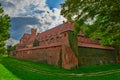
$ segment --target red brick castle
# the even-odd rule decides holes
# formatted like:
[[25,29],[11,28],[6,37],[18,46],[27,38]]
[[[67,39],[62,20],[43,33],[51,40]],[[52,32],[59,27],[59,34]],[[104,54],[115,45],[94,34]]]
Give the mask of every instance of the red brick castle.
[[[58,66],[63,66],[61,67],[66,68],[68,69],[73,68],[77,66],[88,65],[92,65],[107,64],[116,63],[116,54],[113,47],[103,46],[99,45],[99,40],[94,40],[96,41],[91,40],[83,35],[82,33],[79,33],[78,38],[78,55],[76,56],[72,48],[71,42],[72,38],[70,35],[74,35],[73,32],[73,22],[66,22],[66,23],[41,33],[37,33],[37,30],[35,29],[31,29],[31,34],[24,34],[22,38],[21,37],[20,42],[21,43],[17,44],[16,49],[11,55],[12,56],[23,59],[35,61],[41,62]],[[33,44],[35,40],[35,39],[39,41],[39,46],[35,46],[34,48]]]

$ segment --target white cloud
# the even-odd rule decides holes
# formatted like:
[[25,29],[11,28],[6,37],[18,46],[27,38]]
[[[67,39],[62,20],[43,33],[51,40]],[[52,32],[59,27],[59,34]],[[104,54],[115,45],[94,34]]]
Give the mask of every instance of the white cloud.
[[[65,21],[65,17],[64,19],[60,14],[60,9],[55,8],[52,10],[49,9],[49,6],[47,6],[46,1],[47,0],[1,0],[1,1],[3,4],[5,12],[11,16],[12,17],[34,17],[38,19],[40,24],[42,25],[37,25],[39,30],[40,28],[44,31],[45,30],[56,26],[60,24],[62,24],[63,20]],[[10,7],[8,6],[11,5]],[[29,27],[29,24],[28,25]]]
[[[27,30],[23,30],[23,31],[27,31],[31,29],[29,28],[37,28],[39,33],[40,32],[41,32],[54,27],[58,25],[63,23],[63,20],[66,21],[66,19],[60,15],[60,11],[62,10],[55,8],[52,10],[51,11],[48,5],[47,7],[46,0],[0,0],[0,2],[1,2],[5,12],[11,16],[12,17],[33,17],[37,19],[39,23],[39,24],[32,25],[28,24],[23,27],[27,27],[28,28],[23,28]],[[18,43],[19,41],[12,38],[11,38],[5,42],[7,43],[5,44],[10,45],[14,45]],[[15,30],[12,35],[18,34],[19,33]],[[21,32],[22,33],[22,30]]]
[[19,42],[19,41],[11,38],[5,41],[7,47],[7,45],[13,45],[11,46],[18,44]]
[[29,16],[33,15],[32,12],[34,12],[36,10],[49,10],[49,7],[45,4],[46,0],[1,0],[0,2],[2,3],[4,10],[4,11],[12,17],[16,17],[26,14],[25,16]]
[[[60,9],[54,8],[55,9],[51,10],[45,12],[41,14],[35,14],[34,16],[39,19],[39,21],[42,26],[43,30],[52,28],[58,25],[63,23],[63,20],[66,21],[66,19],[60,15]],[[41,28],[41,27],[40,26],[40,28]]]

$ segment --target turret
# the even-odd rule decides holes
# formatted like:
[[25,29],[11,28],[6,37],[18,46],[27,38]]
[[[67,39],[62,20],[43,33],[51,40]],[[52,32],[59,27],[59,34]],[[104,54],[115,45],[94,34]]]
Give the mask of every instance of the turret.
[[37,33],[37,29],[32,28],[31,30],[31,34],[34,35],[38,34]]

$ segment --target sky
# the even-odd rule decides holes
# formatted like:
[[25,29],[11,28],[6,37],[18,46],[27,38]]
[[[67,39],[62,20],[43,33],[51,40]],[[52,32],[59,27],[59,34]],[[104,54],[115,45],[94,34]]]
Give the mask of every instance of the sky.
[[6,13],[11,17],[11,21],[10,36],[11,36],[9,40],[8,39],[6,43],[9,44],[7,45],[14,44],[18,43],[20,38],[22,37],[24,33],[30,33],[31,28],[37,28],[38,32],[42,32],[49,29],[59,25],[63,23],[66,19],[62,16],[60,14],[61,8],[60,4],[63,3],[64,3],[65,0],[0,0],[0,4],[1,3],[3,8],[5,12]]

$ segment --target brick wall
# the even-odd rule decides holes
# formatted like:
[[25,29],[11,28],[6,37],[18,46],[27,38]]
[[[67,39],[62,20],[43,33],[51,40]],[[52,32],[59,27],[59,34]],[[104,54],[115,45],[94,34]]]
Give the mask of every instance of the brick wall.
[[[74,52],[76,51],[72,49],[72,46],[76,46],[71,43],[73,42],[74,44],[73,29],[73,23],[66,22],[68,23],[66,23],[54,28],[41,33],[36,33],[36,30],[34,29],[31,30],[31,34],[24,34],[20,41],[20,42],[17,46],[17,50],[12,53],[11,52],[11,56],[15,56],[14,57],[23,59],[28,60],[36,61],[45,63],[54,65],[58,66],[60,61],[61,62],[61,66],[64,68],[68,69],[73,68],[77,66],[78,66],[78,61],[82,66],[82,63],[87,64],[87,60],[90,61],[88,60],[92,61],[92,60],[95,61],[95,57],[97,61],[98,60],[96,56],[95,56],[97,53],[94,54],[90,51],[92,51],[92,48],[95,48],[96,50],[93,50],[97,52],[98,49],[99,52],[99,49],[107,49],[104,51],[109,50],[114,50],[114,48],[112,47],[107,46],[103,46],[99,45],[99,39],[97,40],[91,40],[87,37],[85,37],[81,31],[79,35],[78,33],[78,46],[77,46],[74,48],[81,47],[86,47],[82,54],[82,49],[76,50],[77,52],[78,50],[79,54],[77,57]],[[36,38],[39,42],[40,44],[41,45],[37,47],[33,47],[33,42]],[[88,49],[86,48],[91,48],[88,55],[86,55],[88,53],[84,52]],[[100,58],[104,57],[104,52],[103,52],[99,54],[103,56]],[[72,34],[71,33],[72,37],[71,38],[69,33],[68,35],[69,30]],[[86,58],[86,62],[85,63],[83,57],[86,57]],[[91,57],[94,57],[94,60],[92,59],[90,60]],[[91,55],[89,54],[93,54],[94,55]],[[105,57],[108,58],[109,56]],[[109,55],[108,52],[107,54]],[[118,58],[120,61],[119,57]],[[87,58],[86,56],[88,56]],[[111,60],[110,58],[109,60]],[[100,60],[99,62],[101,62]],[[90,55],[90,58],[89,56]]]
[[11,54],[11,56],[22,59],[27,60],[35,61],[40,62],[41,62],[54,65],[58,65],[59,58],[61,46],[56,46],[56,47],[42,48],[38,48],[34,49],[36,48],[32,49],[33,48],[21,50],[15,51]]
[[80,66],[87,65],[97,65],[108,64],[112,64],[117,63],[117,60],[116,59],[117,55],[115,51],[115,50],[101,49],[94,48],[84,47],[79,47],[78,51],[79,53],[78,57],[79,63]]

